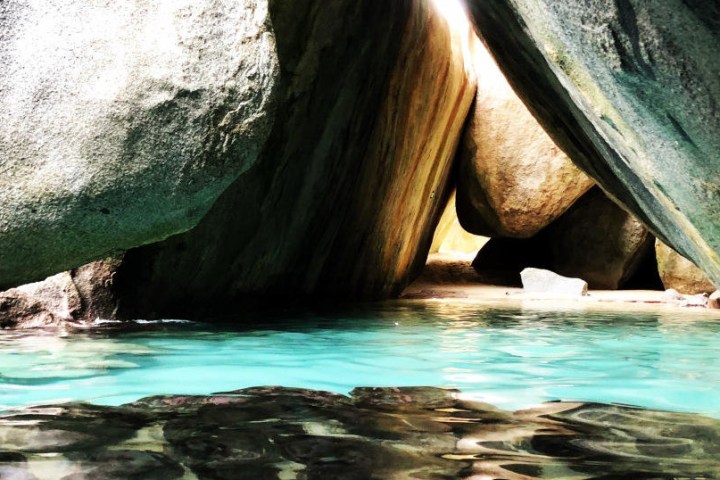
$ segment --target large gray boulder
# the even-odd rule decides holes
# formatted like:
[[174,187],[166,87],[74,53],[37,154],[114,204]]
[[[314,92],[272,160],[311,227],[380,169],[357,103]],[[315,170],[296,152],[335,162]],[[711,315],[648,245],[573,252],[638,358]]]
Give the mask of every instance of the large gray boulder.
[[720,13],[717,2],[710,0],[618,0],[600,2],[588,0],[468,0],[478,28],[513,86],[555,140],[578,165],[598,181],[601,186],[652,229],[665,242],[697,264],[717,285],[720,279],[720,228],[717,213],[720,203],[720,118],[717,111],[720,94]]
[[430,0],[399,1],[314,0],[302,2],[271,1],[271,13],[283,72],[280,111],[265,152],[256,166],[229,188],[195,230],[127,253],[117,278],[131,316],[187,316],[191,311],[212,312],[233,307],[233,303],[265,297],[277,302],[279,298],[384,298],[400,292],[423,268],[438,220],[447,201],[453,157],[475,92],[474,72],[466,60],[471,28],[467,23],[464,30],[453,29]]
[[273,98],[278,71],[278,60],[266,2],[200,0],[111,2],[63,1],[61,6],[41,0],[8,0],[0,3],[0,256],[0,288],[34,280],[113,252],[163,239],[193,227],[230,183],[254,164],[271,128]]

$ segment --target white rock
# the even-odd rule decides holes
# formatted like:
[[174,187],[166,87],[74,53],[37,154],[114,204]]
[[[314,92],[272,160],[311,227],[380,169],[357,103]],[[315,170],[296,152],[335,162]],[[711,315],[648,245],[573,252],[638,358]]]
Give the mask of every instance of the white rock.
[[533,268],[525,268],[520,274],[525,293],[532,293],[555,296],[556,297],[574,297],[587,295],[588,283],[581,279],[564,277],[548,270]]

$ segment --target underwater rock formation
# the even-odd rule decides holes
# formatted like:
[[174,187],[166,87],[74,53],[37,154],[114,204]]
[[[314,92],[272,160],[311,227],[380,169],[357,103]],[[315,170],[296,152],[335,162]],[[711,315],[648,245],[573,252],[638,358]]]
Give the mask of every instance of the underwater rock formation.
[[468,23],[459,31],[452,29],[428,0],[344,2],[272,2],[270,9],[282,68],[280,112],[266,147],[256,166],[228,189],[196,229],[161,243],[128,252],[118,276],[129,304],[143,317],[218,309],[245,296],[349,298],[386,297],[399,291],[422,269],[436,224],[449,194],[448,177],[459,136],[474,94],[474,75],[466,61],[472,30]]
[[659,274],[663,284],[666,289],[673,289],[684,294],[691,294],[711,293],[717,290],[704,273],[697,266],[663,243],[659,240],[656,240],[655,249]]
[[0,8],[0,146],[0,289],[39,279],[122,250],[160,240],[193,227],[230,183],[253,165],[270,132],[279,62],[265,2],[244,1],[225,3],[210,0],[150,3],[64,1],[62,7],[42,1],[8,0]]
[[599,184],[653,230],[658,237],[698,265],[717,284],[720,280],[720,231],[715,220],[720,203],[720,157],[720,117],[717,104],[720,97],[720,9],[715,1],[618,0],[607,2],[536,0],[467,0],[480,33],[515,89],[561,148]]
[[599,188],[594,188],[579,200],[572,208],[556,221],[531,239],[510,239],[498,238],[490,240],[481,250],[473,263],[474,268],[487,278],[504,283],[516,284],[520,270],[527,267],[544,268],[565,276],[583,278],[592,289],[619,289],[633,276],[644,259],[652,253],[653,237],[639,221],[606,197]]
[[474,106],[461,142],[457,180],[457,212],[462,226],[473,234],[495,237],[529,238],[560,216],[595,183],[576,167],[564,153],[556,146],[509,85],[486,49],[480,43],[474,50],[474,64],[477,71],[478,87]]
[[720,421],[697,415],[656,411],[616,405],[555,402],[531,410],[507,412],[482,403],[459,399],[457,391],[426,387],[380,388],[357,388],[348,396],[319,391],[276,387],[259,387],[205,396],[170,395],[151,397],[117,407],[73,403],[17,409],[0,416],[0,475],[4,478],[36,478],[34,472],[52,471],[54,477],[101,480],[118,479],[236,479],[241,471],[243,478],[301,478],[309,480],[351,480],[409,478],[501,478],[511,480],[574,478],[714,478],[719,469]]

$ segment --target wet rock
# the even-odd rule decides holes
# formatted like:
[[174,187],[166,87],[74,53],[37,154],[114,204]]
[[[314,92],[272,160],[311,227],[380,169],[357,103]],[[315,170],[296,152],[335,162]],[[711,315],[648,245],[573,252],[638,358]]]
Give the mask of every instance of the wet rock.
[[[260,387],[207,396],[157,396],[119,407],[96,407],[88,404],[22,409],[0,417],[0,473],[5,478],[34,479],[34,472],[52,472],[55,478],[96,479],[137,478],[141,479],[210,478],[303,478],[308,480],[388,478],[468,478],[472,475],[521,480],[573,477],[594,478],[713,478],[720,467],[720,421],[695,415],[647,410],[616,405],[552,402],[528,411],[509,412],[481,403],[460,399],[457,391],[426,387],[357,388],[350,397],[312,390]],[[33,434],[40,443],[7,441],[12,438],[31,438]],[[78,432],[86,436],[79,442]]]
[[0,133],[0,155],[3,159],[3,174],[0,180],[0,285],[2,289],[39,279],[124,249],[157,241],[193,227],[231,182],[253,165],[270,132],[273,102],[279,63],[266,2],[245,1],[226,3],[207,0],[158,4],[65,2],[60,10],[45,2],[4,1],[0,17]]
[[720,42],[717,5],[709,1],[667,1],[619,0],[612,2],[533,0],[467,1],[482,36],[516,91],[568,156],[670,246],[695,263],[715,282],[720,282],[720,232],[716,221],[720,198],[717,194],[720,166],[716,152],[720,151],[720,118],[717,114],[717,100],[720,96],[720,62],[716,61]]
[[710,293],[716,290],[713,284],[701,270],[694,264],[666,245],[661,240],[656,240],[655,245],[655,250],[659,272],[663,285],[668,289],[672,288],[686,294],[691,294]]
[[120,408],[104,407],[85,404],[66,404],[55,406],[33,407],[0,416],[0,442],[2,450],[9,453],[34,453],[38,454],[79,451],[109,445],[132,437],[135,431],[147,423],[147,416],[140,411],[131,411]]
[[97,451],[91,450],[83,452],[74,452],[65,457],[75,463],[77,470],[70,475],[62,478],[69,480],[81,479],[104,480],[142,479],[153,480],[170,480],[183,478],[185,474],[184,468],[178,463],[162,453],[156,452],[133,450],[119,450],[101,450]]
[[454,31],[428,0],[389,3],[378,0],[359,2],[345,0],[334,2],[273,2],[270,10],[283,71],[280,114],[259,163],[228,190],[196,229],[159,244],[127,253],[122,274],[127,306],[137,307],[126,315],[146,317],[185,315],[192,311],[217,311],[247,299],[288,297],[375,298],[397,294],[422,269],[436,224],[447,199],[451,161],[474,94],[474,76],[464,59],[471,27]]
[[463,227],[476,235],[529,238],[558,218],[595,183],[588,176],[577,168],[555,144],[517,96],[484,46],[478,42],[474,53],[474,64],[478,74],[478,87],[474,105],[460,147],[457,204],[458,216]]
[[349,392],[356,405],[364,407],[372,407],[376,409],[381,409],[389,408],[394,410],[399,408],[408,409],[427,409],[448,408],[455,405],[457,396],[460,392],[455,389],[442,389],[430,387],[405,387],[367,388],[358,387]]
[[532,268],[525,268],[520,274],[524,292],[530,294],[540,294],[555,297],[575,297],[587,295],[588,283],[581,279],[564,277],[548,270]]

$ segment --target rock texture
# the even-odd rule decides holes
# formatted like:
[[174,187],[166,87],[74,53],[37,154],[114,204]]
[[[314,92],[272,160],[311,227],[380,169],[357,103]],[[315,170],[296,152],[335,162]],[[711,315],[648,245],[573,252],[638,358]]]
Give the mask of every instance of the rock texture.
[[506,412],[486,404],[458,399],[458,391],[424,387],[386,388],[356,388],[347,396],[318,391],[275,387],[259,387],[205,396],[170,395],[145,398],[134,403],[113,407],[74,403],[18,409],[0,416],[0,474],[3,478],[24,479],[44,478],[42,472],[51,472],[53,478],[92,479],[234,479],[238,478],[323,480],[493,478],[512,480],[575,478],[715,478],[719,465],[720,421],[696,415],[647,410],[617,405],[554,402],[533,410]]
[[514,88],[564,151],[606,190],[659,235],[657,236],[702,268],[716,284],[720,281],[720,229],[715,219],[720,202],[718,187],[720,183],[720,117],[717,113],[720,94],[720,32],[718,3],[710,1],[660,0],[616,0],[609,2],[534,0],[468,1],[480,32]]
[[656,239],[655,248],[659,273],[663,284],[666,289],[673,289],[686,294],[692,294],[711,293],[717,290],[704,273],[694,264],[660,241]]
[[585,196],[569,211],[543,233],[544,241],[549,250],[555,272],[566,276],[581,277],[594,289],[618,289],[635,273],[642,260],[647,256],[652,254],[653,237],[640,221],[610,200],[598,189],[594,189]]
[[517,96],[488,52],[480,42],[475,50],[474,62],[478,78],[478,87],[474,106],[462,139],[459,160],[457,207],[459,219],[466,230],[478,235],[529,238],[560,216],[593,185],[593,181],[575,166],[565,154],[559,149]]
[[592,289],[618,289],[631,279],[645,258],[652,253],[653,237],[639,221],[605,196],[599,189],[595,188],[589,192],[558,220],[531,239],[523,240],[493,238],[480,252],[472,264],[480,273],[492,279],[494,275],[515,284],[519,271],[526,267],[544,268],[565,276],[583,278]]
[[245,296],[349,298],[384,297],[398,292],[422,269],[435,227],[447,199],[451,161],[476,88],[471,69],[465,62],[471,30],[453,31],[428,0],[390,2],[344,0],[335,2],[273,2],[270,9],[283,71],[280,113],[260,162],[225,193],[197,228],[160,244],[129,252],[119,275],[126,288],[125,295],[143,317],[201,310],[218,310]]
[[93,262],[76,269],[49,277],[41,281],[0,292],[0,328],[30,328],[54,326],[64,327],[66,322],[83,322],[98,319],[110,319],[115,317],[118,309],[118,300],[114,288],[114,277],[116,269],[121,262],[121,258],[111,258],[100,261]]
[[127,248],[157,241],[193,227],[228,185],[253,165],[270,131],[279,60],[265,2],[237,1],[92,2],[68,0],[61,6],[37,0],[7,0],[0,7],[0,189],[0,289],[35,280]]

